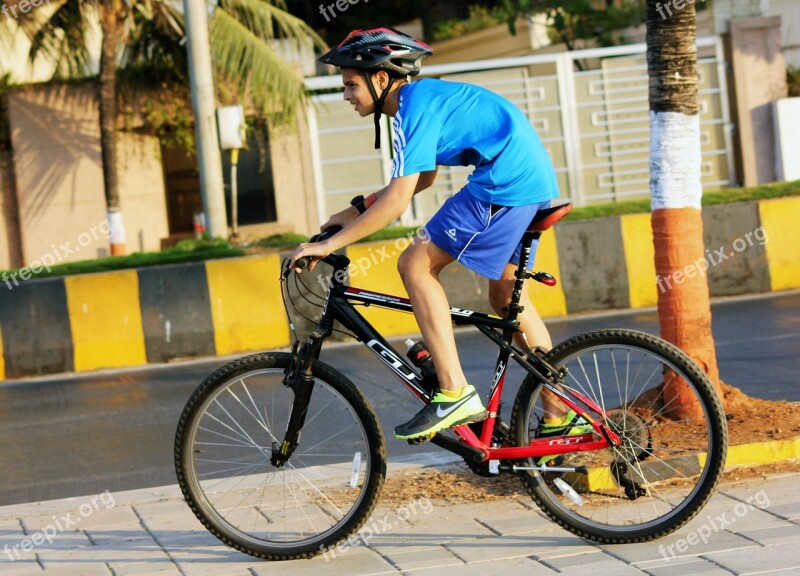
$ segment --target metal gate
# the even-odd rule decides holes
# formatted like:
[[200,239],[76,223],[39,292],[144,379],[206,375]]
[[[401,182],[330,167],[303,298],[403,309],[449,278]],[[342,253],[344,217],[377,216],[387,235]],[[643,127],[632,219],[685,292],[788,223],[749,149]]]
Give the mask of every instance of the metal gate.
[[[423,67],[424,76],[474,83],[499,93],[521,108],[537,131],[551,156],[558,178],[561,196],[578,206],[649,196],[649,110],[645,43],[607,48]],[[327,215],[345,208],[353,195],[372,192],[386,185],[391,171],[391,121],[384,121],[382,150],[373,150],[373,117],[360,119],[342,99],[341,79],[338,75],[308,79],[307,87],[318,93],[309,114],[320,214]],[[701,127],[702,183],[706,190],[732,184],[734,172],[729,109],[722,42],[719,37],[698,39],[698,83]],[[434,189],[416,196],[411,208],[403,217],[403,224],[421,223],[427,220],[445,199],[461,189],[473,167],[441,167]]]

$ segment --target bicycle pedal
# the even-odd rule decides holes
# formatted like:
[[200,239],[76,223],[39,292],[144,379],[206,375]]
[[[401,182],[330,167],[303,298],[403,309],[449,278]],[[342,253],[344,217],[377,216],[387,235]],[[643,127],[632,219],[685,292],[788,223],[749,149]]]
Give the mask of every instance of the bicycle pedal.
[[418,445],[428,441],[432,439],[435,435],[435,433],[434,433],[416,438],[408,439],[407,441],[409,445]]

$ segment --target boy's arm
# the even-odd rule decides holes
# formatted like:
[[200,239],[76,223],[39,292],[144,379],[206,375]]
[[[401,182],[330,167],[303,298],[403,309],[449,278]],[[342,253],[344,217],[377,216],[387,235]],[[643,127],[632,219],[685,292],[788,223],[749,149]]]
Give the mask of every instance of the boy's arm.
[[[310,256],[318,259],[324,257],[341,248],[349,245],[385,227],[404,213],[417,190],[420,179],[420,173],[393,179],[389,185],[384,189],[375,202],[369,209],[346,225],[340,232],[320,243],[305,243],[300,245],[292,255],[291,267],[299,258]],[[308,269],[313,269],[314,263]]]
[[[335,226],[344,227],[357,218],[360,214],[357,208],[350,206],[344,210],[331,216],[328,221],[321,226],[322,230]],[[415,188],[414,195],[432,186],[438,174],[438,167],[434,170],[418,173],[419,179]],[[388,191],[389,187],[388,185],[376,193],[377,199],[379,199]]]
[[323,242],[329,254],[380,230],[402,215],[408,207],[419,180],[419,174],[412,175],[393,179],[376,201],[367,211],[349,224],[334,236]]
[[437,176],[439,167],[438,166],[433,170],[419,173],[419,178],[414,194],[416,194],[432,186],[434,183]]

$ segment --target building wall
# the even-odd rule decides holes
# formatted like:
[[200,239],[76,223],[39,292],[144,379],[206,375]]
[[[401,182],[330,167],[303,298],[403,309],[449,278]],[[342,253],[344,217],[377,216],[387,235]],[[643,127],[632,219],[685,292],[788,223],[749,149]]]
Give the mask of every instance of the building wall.
[[[468,61],[521,56],[530,54],[550,44],[547,34],[546,21],[545,16],[537,16],[532,19],[519,18],[516,23],[516,35],[511,34],[507,24],[503,23],[462,37],[437,42],[434,46],[434,55],[425,60],[425,66]],[[554,51],[563,50],[563,45],[550,47],[547,51]]]
[[[101,257],[109,255],[109,243],[103,232],[106,216],[98,114],[94,86],[87,84],[29,86],[9,93],[8,100],[14,170],[20,218],[20,230],[23,265],[48,258],[56,263]],[[120,132],[118,136],[118,158],[120,193],[129,251],[159,250],[161,238],[168,235],[164,188],[159,149],[154,138]]]
[[738,122],[738,135],[741,147],[741,160],[745,187],[772,182],[777,179],[776,168],[775,132],[773,114],[774,102],[787,96],[786,69],[781,40],[781,17],[738,18],[730,22],[730,37]]
[[786,63],[800,69],[800,3],[796,0],[770,0],[768,15],[775,16],[781,16],[782,20],[782,38]]
[[787,64],[800,68],[800,3],[796,0],[714,0],[710,5],[716,34],[726,34],[730,32],[731,19],[769,16],[780,16],[782,21],[780,36]]
[[273,178],[278,226],[283,226],[297,233],[312,234],[319,231],[320,217],[317,208],[316,192],[311,155],[309,129],[303,114],[299,112],[296,126],[270,131],[270,150],[273,169]]
[[714,0],[711,4],[711,8],[714,16],[716,32],[720,34],[728,33],[730,30],[730,22],[732,19],[762,16],[768,8],[770,0]]
[[169,236],[165,187],[161,159],[160,145],[157,137],[121,132],[118,135],[118,164],[121,202],[125,221],[127,249],[129,253],[136,251],[159,251],[161,244],[161,239]]
[[[108,242],[102,234],[88,242],[82,234],[103,223],[106,217],[104,200],[98,117],[93,88],[89,85],[54,85],[50,86],[30,86],[8,94],[8,105],[20,217],[23,260],[26,265],[52,254],[56,260],[72,261],[108,255]],[[80,245],[79,237],[85,241]]]

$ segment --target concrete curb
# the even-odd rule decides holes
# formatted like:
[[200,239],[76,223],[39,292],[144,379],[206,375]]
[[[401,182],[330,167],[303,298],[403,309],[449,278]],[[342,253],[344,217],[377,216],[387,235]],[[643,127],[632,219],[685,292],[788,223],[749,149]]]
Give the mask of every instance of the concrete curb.
[[[724,470],[729,471],[735,469],[800,460],[800,436],[792,439],[752,443],[740,445],[729,446]],[[704,463],[705,455],[701,453],[696,458],[682,457],[660,462],[654,462],[650,464],[646,461],[642,463],[643,474],[649,478],[664,480],[678,477],[678,474],[688,474],[699,473]],[[616,489],[617,485],[607,467],[591,467],[587,476],[569,473],[567,475],[578,488],[592,491]]]
[[[232,354],[290,346],[292,338],[284,313],[278,281],[281,259],[277,254],[142,269],[0,284],[0,379],[143,365],[187,357]],[[554,289],[530,282],[528,288],[540,314],[548,318],[589,311],[649,307],[658,301],[649,213],[562,223],[545,237],[538,250],[536,266],[560,279]],[[712,296],[729,296],[800,288],[800,264],[796,263],[795,248],[800,242],[800,196],[708,207],[703,212],[709,286]],[[348,247],[353,285],[379,292],[404,295],[396,267],[400,253],[410,242],[409,237]],[[460,307],[482,311],[488,310],[486,281],[458,264],[444,270],[441,278],[451,302]],[[372,307],[363,314],[387,337],[419,331],[413,316]],[[323,270],[303,279],[320,293]],[[297,295],[301,312],[313,318],[317,314]],[[301,333],[306,327],[296,314],[294,318]],[[48,318],[47,330],[41,328],[41,318]]]
[[796,460],[800,459],[800,437],[788,440],[771,441],[733,446],[729,446],[726,462],[726,470],[741,467],[750,467],[779,462]]

